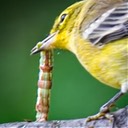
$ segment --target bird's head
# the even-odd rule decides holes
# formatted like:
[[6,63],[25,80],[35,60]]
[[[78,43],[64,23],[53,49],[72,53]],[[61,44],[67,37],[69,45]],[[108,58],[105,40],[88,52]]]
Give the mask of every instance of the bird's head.
[[34,54],[39,52],[43,50],[48,50],[56,48],[63,49],[69,49],[69,42],[71,34],[75,27],[75,22],[77,19],[77,17],[82,7],[83,3],[83,1],[79,1],[81,2],[78,2],[72,5],[63,11],[56,19],[52,29],[51,30],[49,36],[42,41],[38,43],[37,44],[31,51],[31,54]]

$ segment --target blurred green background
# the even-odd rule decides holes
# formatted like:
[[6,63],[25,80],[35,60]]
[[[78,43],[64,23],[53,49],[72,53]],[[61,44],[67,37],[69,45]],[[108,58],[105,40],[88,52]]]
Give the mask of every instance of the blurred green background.
[[[39,54],[34,56],[30,56],[30,51],[33,46],[39,41],[40,41],[46,37],[53,24],[55,17],[64,9],[68,6],[77,1],[75,0],[55,0],[57,1],[49,0],[37,0],[39,1],[31,0],[24,0],[20,1],[14,0],[8,1],[10,0],[2,1],[1,0],[0,14],[1,18],[0,19],[0,123],[6,122],[21,121],[25,119],[30,119],[35,120],[35,108],[37,88],[38,72],[38,68]],[[54,60],[53,85],[51,97],[51,103],[49,116],[49,120],[66,119],[80,118],[84,118],[89,115],[95,114],[99,109],[99,107],[115,94],[118,90],[105,86],[96,80],[84,70],[84,68],[80,65],[75,56],[71,53],[66,51],[56,50],[54,54]],[[126,106],[128,102],[128,95],[126,95],[116,103],[119,108]]]

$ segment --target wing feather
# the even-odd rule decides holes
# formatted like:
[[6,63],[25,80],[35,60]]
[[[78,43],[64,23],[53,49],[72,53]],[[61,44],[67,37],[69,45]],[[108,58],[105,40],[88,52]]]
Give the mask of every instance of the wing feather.
[[116,7],[109,10],[103,14],[98,18],[91,24],[89,26],[83,33],[83,37],[86,39],[89,39],[92,44],[95,45],[100,45],[100,46],[115,40],[117,40],[125,37],[128,36],[128,2],[124,2]]

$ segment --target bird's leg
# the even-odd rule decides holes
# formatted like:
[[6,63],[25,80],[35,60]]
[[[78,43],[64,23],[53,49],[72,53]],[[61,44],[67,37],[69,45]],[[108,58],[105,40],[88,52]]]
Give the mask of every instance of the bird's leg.
[[112,115],[108,113],[111,108],[118,99],[123,95],[128,92],[128,80],[127,80],[122,84],[121,89],[117,94],[106,103],[101,107],[99,113],[98,113],[95,115],[91,116],[86,119],[86,122],[93,121],[91,120],[96,120],[102,117],[105,117],[110,120],[113,120],[113,116]]
[[123,91],[120,91],[106,103],[100,108],[100,112],[104,113],[109,112],[110,109],[114,104],[124,93],[121,92]]
[[108,114],[109,111],[114,104],[124,93],[121,91],[119,92],[111,99],[101,107],[99,113],[98,113],[95,115],[88,117],[86,121],[88,122],[89,121],[96,120],[100,118],[101,117],[105,117],[111,120],[113,118],[112,115]]

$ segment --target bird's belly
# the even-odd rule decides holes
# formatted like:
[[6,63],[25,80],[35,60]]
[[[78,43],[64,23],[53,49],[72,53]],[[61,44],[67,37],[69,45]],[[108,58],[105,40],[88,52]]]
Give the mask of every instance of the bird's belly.
[[101,60],[95,63],[96,62],[92,61],[91,68],[87,65],[89,73],[90,71],[92,75],[102,82],[115,88],[120,88],[121,84],[125,82],[127,80],[128,76],[128,66],[126,60],[126,58],[125,57],[121,57],[117,59],[116,57],[112,57],[112,55],[110,60],[108,57],[105,57],[101,59]]
[[126,81],[128,78],[128,43],[127,45],[126,40],[124,41],[123,39],[123,42],[121,41],[117,43],[111,43],[107,45],[108,46],[101,49],[98,50],[100,51],[96,51],[93,53],[89,54],[89,50],[87,53],[87,55],[84,50],[81,50],[79,55],[77,56],[80,62],[88,71],[91,74],[100,81],[112,87],[116,88],[120,88],[122,83]]

